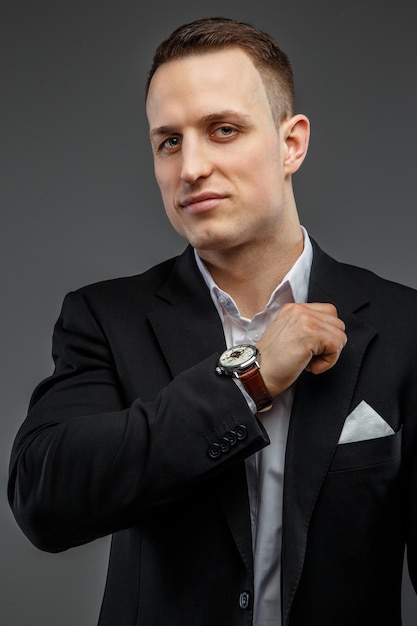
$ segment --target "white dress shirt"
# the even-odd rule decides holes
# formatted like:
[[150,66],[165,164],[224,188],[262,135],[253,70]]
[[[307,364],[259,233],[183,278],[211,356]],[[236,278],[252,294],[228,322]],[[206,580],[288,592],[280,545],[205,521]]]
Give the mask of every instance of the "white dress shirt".
[[[274,398],[274,404],[271,410],[262,414],[261,418],[270,439],[270,445],[266,447],[246,460],[246,467],[250,507],[254,561],[254,615],[253,626],[281,626],[281,550],[282,528],[282,503],[285,451],[290,417],[294,393],[294,385]],[[196,253],[197,264],[207,284],[223,325],[225,339],[227,347],[243,343],[253,344],[258,341],[267,327],[278,314],[283,304],[291,302],[306,302],[313,254],[310,240],[304,227],[304,248],[302,253],[286,276],[273,292],[264,311],[257,313],[251,320],[240,316],[239,310],[231,296],[217,286],[204,264]],[[254,402],[245,394],[252,409],[255,413]]]

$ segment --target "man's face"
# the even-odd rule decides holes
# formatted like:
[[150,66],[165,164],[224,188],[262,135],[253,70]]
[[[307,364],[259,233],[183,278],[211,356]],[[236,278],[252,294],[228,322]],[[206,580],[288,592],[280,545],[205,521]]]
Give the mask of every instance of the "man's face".
[[160,188],[165,209],[174,228],[198,250],[223,250],[266,242],[285,228],[288,179],[284,164],[285,144],[281,130],[276,127],[261,76],[248,56],[240,49],[234,48],[173,60],[160,66],[152,78],[147,100],[147,113],[149,121],[156,179]]

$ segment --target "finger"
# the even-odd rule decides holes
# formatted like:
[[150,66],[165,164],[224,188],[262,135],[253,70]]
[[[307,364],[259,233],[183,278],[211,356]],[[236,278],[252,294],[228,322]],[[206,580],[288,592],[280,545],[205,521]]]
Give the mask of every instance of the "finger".
[[331,350],[328,346],[322,353],[314,355],[307,366],[306,370],[314,374],[320,374],[332,368],[338,360],[347,342],[347,336],[343,334]]
[[307,327],[321,322],[345,330],[344,322],[338,316],[338,312],[336,308],[333,304],[325,303],[288,303],[282,307],[281,311],[277,318],[277,322],[283,323],[285,320],[289,323],[305,324]]

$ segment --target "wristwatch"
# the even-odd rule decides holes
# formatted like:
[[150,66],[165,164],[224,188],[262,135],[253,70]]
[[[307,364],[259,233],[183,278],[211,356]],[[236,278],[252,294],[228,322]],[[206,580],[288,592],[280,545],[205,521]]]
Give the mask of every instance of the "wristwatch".
[[232,376],[240,380],[244,388],[255,403],[258,412],[263,412],[268,410],[272,407],[273,401],[266,387],[260,371],[259,359],[260,355],[259,351],[256,346],[248,344],[241,344],[230,348],[223,352],[219,359],[216,369],[216,374]]

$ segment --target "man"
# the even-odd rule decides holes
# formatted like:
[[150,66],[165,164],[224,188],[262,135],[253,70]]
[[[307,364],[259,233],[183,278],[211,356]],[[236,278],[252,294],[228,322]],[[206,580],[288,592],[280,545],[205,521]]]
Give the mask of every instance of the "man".
[[411,579],[417,584],[417,454],[417,299],[416,292],[328,258],[300,225],[291,180],[306,155],[310,130],[306,116],[295,114],[292,73],[287,57],[269,36],[246,24],[213,17],[181,26],[158,48],[149,77],[146,104],[156,175],[168,219],[190,244],[183,254],[138,276],[91,285],[67,296],[54,333],[55,373],[35,390],[27,418],[19,432],[12,453],[9,496],[17,521],[33,543],[43,550],[60,551],[108,534],[113,534],[108,576],[99,626],[240,626],[395,626],[401,624],[400,597],[404,547],[407,543]]

